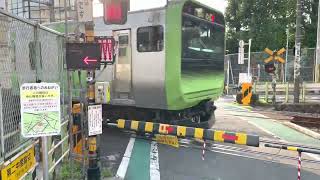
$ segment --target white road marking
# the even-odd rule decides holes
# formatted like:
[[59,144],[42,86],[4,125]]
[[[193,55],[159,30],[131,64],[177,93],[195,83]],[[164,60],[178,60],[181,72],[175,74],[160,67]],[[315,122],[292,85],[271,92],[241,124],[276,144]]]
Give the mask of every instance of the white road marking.
[[131,156],[135,141],[135,138],[130,138],[130,140],[127,146],[125,153],[123,157],[120,165],[117,171],[116,177],[122,179],[124,179],[126,174],[126,170],[127,171]]
[[309,153],[305,153],[305,154],[314,159],[318,161],[320,161],[320,156],[318,155]]
[[150,157],[150,180],[160,180],[160,176],[159,161],[158,150],[157,146],[157,142],[153,141],[151,142]]

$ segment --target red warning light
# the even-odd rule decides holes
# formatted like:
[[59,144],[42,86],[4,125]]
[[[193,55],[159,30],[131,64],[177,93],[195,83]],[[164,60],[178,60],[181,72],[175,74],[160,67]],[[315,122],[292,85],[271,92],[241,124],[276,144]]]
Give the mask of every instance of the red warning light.
[[106,20],[109,22],[117,22],[121,21],[122,17],[121,5],[120,3],[118,4],[112,4],[106,7]]
[[128,0],[105,0],[104,3],[104,18],[105,24],[125,24],[127,19],[127,13],[129,9],[129,5],[130,1]]
[[166,129],[169,134],[172,133],[173,133],[174,129],[173,127],[169,126],[167,126]]
[[211,22],[214,23],[215,21],[215,15],[211,15]]

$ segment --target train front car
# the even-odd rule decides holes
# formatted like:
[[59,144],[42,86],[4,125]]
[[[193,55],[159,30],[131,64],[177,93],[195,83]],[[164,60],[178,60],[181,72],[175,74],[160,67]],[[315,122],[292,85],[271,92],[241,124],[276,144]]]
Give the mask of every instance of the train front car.
[[[191,126],[210,127],[214,121],[214,113],[215,107],[213,101],[221,95],[223,90],[224,74],[224,19],[222,14],[193,0],[181,0],[177,1],[170,1],[165,7],[129,12],[126,24],[122,25],[105,25],[101,18],[95,20],[95,36],[113,36],[116,41],[118,51],[114,65],[106,68],[101,71],[97,82],[107,82],[111,90],[110,101],[103,106],[104,117],[112,121],[119,119],[131,119],[145,121],[152,121],[164,123]],[[103,88],[96,92],[104,92]],[[97,85],[98,90],[103,86]]]
[[214,122],[214,113],[215,107],[213,101],[219,97],[223,93],[224,74],[225,26],[223,14],[213,9],[200,4],[196,1],[186,1],[182,3],[170,3],[167,8],[166,15],[166,78],[165,82],[166,84],[167,106],[170,111],[167,115],[171,118],[180,120],[179,124],[185,124],[193,126],[210,127]]

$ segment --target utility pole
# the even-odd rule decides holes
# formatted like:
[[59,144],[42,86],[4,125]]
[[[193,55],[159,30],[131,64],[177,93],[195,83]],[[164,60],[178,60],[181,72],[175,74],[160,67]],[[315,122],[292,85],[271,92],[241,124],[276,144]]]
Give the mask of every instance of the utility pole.
[[315,72],[315,82],[320,82],[320,15],[319,17],[320,13],[320,2],[319,0],[318,9],[318,19],[317,34],[317,38],[316,55]]
[[288,67],[287,69],[288,63],[288,58],[289,44],[289,28],[287,28],[286,31],[287,38],[286,47],[286,58],[285,63],[284,78],[284,82],[287,82],[287,71]]
[[295,52],[294,71],[294,103],[299,103],[300,91],[300,85],[301,77],[300,73],[301,65],[300,63],[301,59],[301,26],[302,17],[301,4],[301,0],[297,0],[296,15],[297,13],[296,24],[296,33],[295,48]]

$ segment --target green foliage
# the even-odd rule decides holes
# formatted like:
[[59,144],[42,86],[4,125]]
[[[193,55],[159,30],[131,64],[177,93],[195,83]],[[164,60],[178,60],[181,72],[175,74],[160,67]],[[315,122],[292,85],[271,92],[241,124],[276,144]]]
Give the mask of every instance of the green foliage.
[[[289,40],[289,48],[293,48],[295,39],[294,36],[295,32],[296,14],[296,0],[228,0],[228,5],[225,16],[227,24],[227,32],[226,36],[227,40],[227,49],[230,53],[234,53],[238,52],[238,41],[243,40],[247,41],[251,38],[253,43],[252,50],[255,51],[261,51],[267,47],[271,49],[279,49],[286,46],[286,29],[289,28],[290,34],[291,36]],[[318,4],[319,0],[303,0],[303,47],[315,47],[316,39],[317,15]]]
[[61,169],[60,178],[62,180],[68,180],[72,179],[76,180],[80,180],[82,175],[81,167],[80,163],[73,161],[72,164],[69,162],[65,162],[61,165]]
[[113,176],[113,175],[110,169],[108,168],[102,168],[102,173],[101,171],[102,178],[114,177]]

